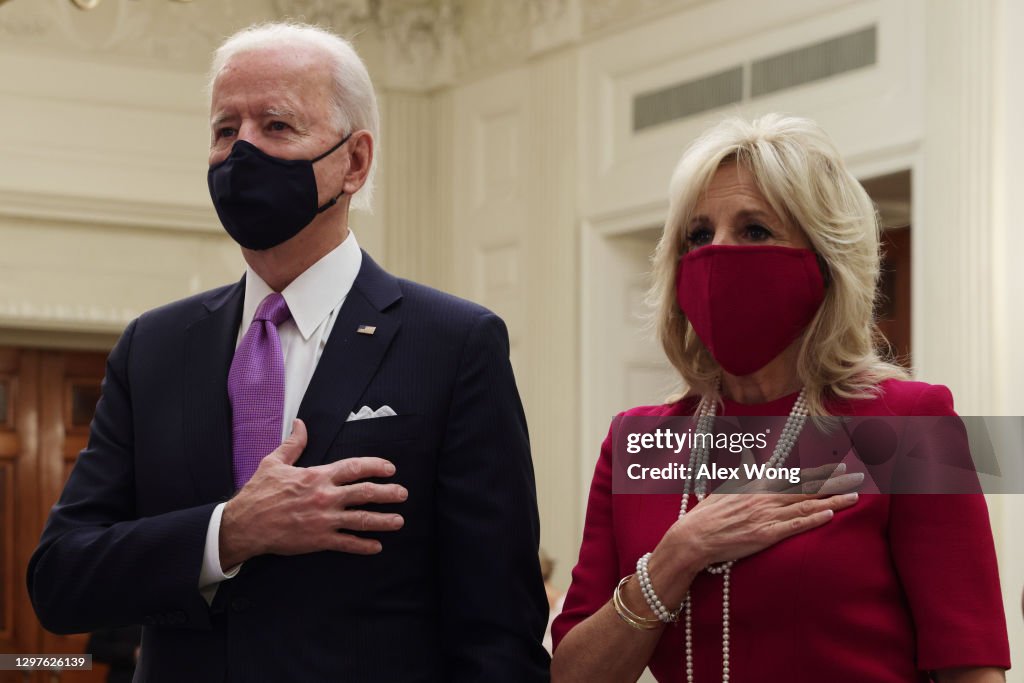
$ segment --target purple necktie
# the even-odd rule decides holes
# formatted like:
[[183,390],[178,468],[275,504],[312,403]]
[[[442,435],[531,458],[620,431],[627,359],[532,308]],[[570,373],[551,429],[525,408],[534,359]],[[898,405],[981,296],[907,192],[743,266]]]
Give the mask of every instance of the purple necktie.
[[277,327],[291,317],[286,301],[280,293],[272,293],[261,302],[249,327],[235,353],[228,377],[228,393],[232,408],[233,448],[233,470],[236,489],[242,487],[252,476],[263,457],[276,449],[281,443],[285,392],[284,361]]

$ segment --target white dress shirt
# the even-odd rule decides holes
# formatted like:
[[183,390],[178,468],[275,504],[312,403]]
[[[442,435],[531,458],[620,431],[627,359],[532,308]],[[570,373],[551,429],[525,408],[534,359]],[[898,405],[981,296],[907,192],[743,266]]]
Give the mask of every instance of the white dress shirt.
[[[292,316],[278,327],[285,367],[285,397],[282,427],[282,441],[290,434],[292,425],[338,314],[361,267],[362,255],[354,234],[350,231],[343,242],[301,274],[281,292]],[[211,604],[219,583],[236,575],[241,564],[224,572],[220,565],[219,532],[225,502],[215,507],[209,523],[199,583],[200,593]],[[245,292],[242,316],[235,347],[241,342],[253,319],[259,304],[274,291],[251,268],[247,268],[245,279]]]

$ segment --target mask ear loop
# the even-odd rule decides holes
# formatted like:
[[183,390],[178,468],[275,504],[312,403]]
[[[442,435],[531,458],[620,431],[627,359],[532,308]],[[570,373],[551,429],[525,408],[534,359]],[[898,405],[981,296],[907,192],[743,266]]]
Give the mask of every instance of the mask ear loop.
[[342,140],[325,152],[311,160],[311,163],[315,163],[319,161],[328,156],[338,149],[348,141],[354,133],[350,132],[341,139]]
[[344,189],[341,192],[322,206],[318,208],[316,213],[319,214],[329,209],[336,204],[338,200],[344,195]]
[[[351,137],[353,133],[351,132],[343,137],[341,141],[327,151],[311,160],[311,163],[315,163],[328,156],[345,144]],[[322,206],[318,207],[316,214],[320,214],[334,206],[337,202],[344,194],[344,188],[338,194]]]

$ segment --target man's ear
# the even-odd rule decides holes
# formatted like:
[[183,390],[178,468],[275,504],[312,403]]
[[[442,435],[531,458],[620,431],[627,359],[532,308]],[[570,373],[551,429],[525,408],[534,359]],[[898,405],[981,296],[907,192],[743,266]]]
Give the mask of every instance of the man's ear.
[[375,149],[375,141],[372,134],[366,130],[359,130],[353,132],[347,146],[347,150],[349,158],[349,167],[345,175],[343,186],[344,193],[350,196],[360,189],[366,182],[373,160]]

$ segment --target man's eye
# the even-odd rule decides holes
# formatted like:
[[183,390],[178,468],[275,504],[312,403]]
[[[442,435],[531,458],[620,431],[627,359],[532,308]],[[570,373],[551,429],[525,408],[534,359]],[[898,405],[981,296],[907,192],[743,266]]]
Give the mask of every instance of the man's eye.
[[759,224],[753,224],[746,227],[746,231],[749,238],[754,241],[763,241],[772,238],[773,236],[770,230]]
[[224,127],[217,129],[216,134],[217,139],[234,136],[236,133],[236,129],[229,127]]
[[289,129],[291,127],[289,125],[283,122],[279,121],[272,121],[269,125],[270,130],[278,132],[284,131]]
[[686,238],[687,242],[693,246],[702,246],[710,243],[713,238],[713,232],[707,228],[703,227],[699,227],[692,230],[688,233]]

